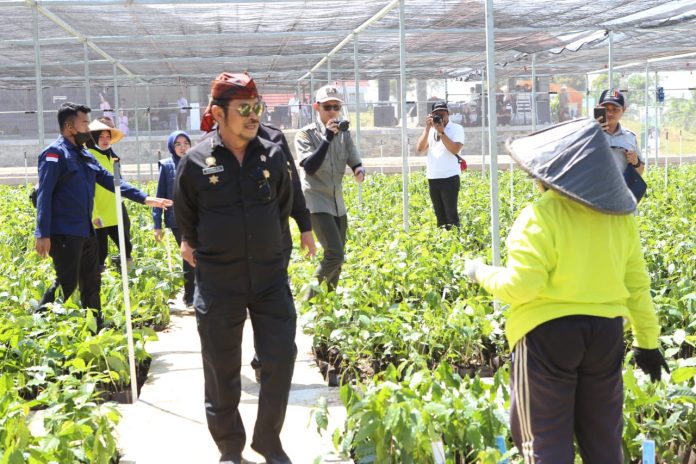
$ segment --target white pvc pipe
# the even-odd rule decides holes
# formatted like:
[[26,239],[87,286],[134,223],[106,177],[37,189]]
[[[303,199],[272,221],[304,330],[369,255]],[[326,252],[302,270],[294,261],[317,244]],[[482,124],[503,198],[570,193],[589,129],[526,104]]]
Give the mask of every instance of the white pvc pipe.
[[132,403],[136,402],[138,397],[137,390],[137,378],[135,360],[133,334],[131,312],[128,278],[128,266],[126,254],[123,212],[121,192],[121,182],[120,161],[114,161],[114,188],[118,226],[119,246],[120,261],[125,313],[126,319],[126,330],[130,370]]
[[532,110],[532,132],[536,132],[537,116],[536,85],[536,54],[532,54],[532,83],[531,88]]
[[610,30],[608,33],[608,77],[609,89],[614,89],[613,80],[613,31]]
[[[360,108],[360,95],[358,53],[358,34],[354,34],[353,38],[354,42],[354,49],[353,51],[354,67],[355,93],[356,117],[355,125],[356,129],[356,146],[359,154],[361,153],[360,146],[361,133]],[[362,183],[358,183],[358,203],[361,208],[363,204],[362,187]]]
[[91,97],[90,86],[89,63],[89,50],[87,44],[83,42],[84,56],[84,61],[85,83],[85,104],[89,107],[91,107]]
[[[139,181],[141,159],[141,149],[139,135],[139,125],[138,110],[139,104],[137,83],[134,79],[133,83],[134,97],[134,126],[136,142],[136,157],[138,176]],[[149,161],[150,173],[150,180],[154,179],[153,164]]]
[[399,22],[400,44],[399,52],[400,62],[400,92],[402,155],[402,184],[403,206],[403,227],[407,233],[409,229],[409,194],[408,190],[409,176],[408,143],[407,122],[406,106],[405,108],[407,86],[405,70],[406,60],[405,21],[405,0],[399,0]]
[[589,78],[589,74],[586,74],[586,89],[585,96],[586,100],[585,104],[586,108],[586,117],[590,118],[594,117],[593,116],[590,111],[591,110],[590,101],[590,89]]
[[486,84],[485,80],[486,72],[485,67],[482,71],[481,92],[481,97],[480,101],[481,111],[480,110],[481,118],[481,174],[483,179],[485,177],[486,165],[486,157],[485,136],[486,132],[485,128],[486,116],[487,101],[486,94]]
[[668,151],[668,132],[666,132],[666,138],[664,154],[665,154],[664,159],[664,177],[665,187],[667,187],[668,183],[668,155],[667,157]]
[[36,99],[37,101],[37,120],[40,149],[43,149],[45,142],[45,138],[43,98],[43,92],[41,66],[41,58],[39,40],[39,32],[38,13],[36,5],[32,9],[33,33],[34,44],[35,64]]
[[151,105],[150,88],[149,83],[146,87],[146,94],[147,116],[148,142],[148,147],[147,152],[148,162],[152,163],[152,152],[151,154],[152,146],[152,138],[151,115]]
[[487,83],[489,97],[488,100],[488,111],[490,120],[488,133],[490,156],[490,181],[491,203],[491,227],[493,262],[494,267],[500,265],[499,209],[498,175],[497,152],[497,127],[495,102],[496,90],[497,90],[495,76],[495,41],[493,5],[493,0],[486,0],[485,15],[486,13],[486,57]]
[[645,102],[645,126],[644,149],[646,154],[645,157],[645,169],[647,170],[649,162],[649,157],[650,155],[648,143],[649,137],[648,135],[649,131],[649,99],[648,95],[649,89],[649,64],[646,60],[645,67],[645,94],[644,98]]
[[657,100],[658,88],[659,83],[658,80],[658,71],[655,71],[655,129],[654,133],[655,147],[655,163],[657,168],[659,162],[659,105]]
[[167,256],[168,266],[169,272],[171,273],[173,272],[173,268],[171,252],[170,240],[167,227],[163,227],[163,234],[165,237],[165,244]]

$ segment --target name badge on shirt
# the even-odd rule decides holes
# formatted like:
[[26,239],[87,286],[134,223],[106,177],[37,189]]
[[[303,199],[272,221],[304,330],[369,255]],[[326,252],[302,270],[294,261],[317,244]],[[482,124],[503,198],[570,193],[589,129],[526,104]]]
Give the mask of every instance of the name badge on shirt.
[[213,166],[206,168],[202,169],[202,173],[205,175],[215,174],[216,173],[223,172],[224,170],[224,166]]

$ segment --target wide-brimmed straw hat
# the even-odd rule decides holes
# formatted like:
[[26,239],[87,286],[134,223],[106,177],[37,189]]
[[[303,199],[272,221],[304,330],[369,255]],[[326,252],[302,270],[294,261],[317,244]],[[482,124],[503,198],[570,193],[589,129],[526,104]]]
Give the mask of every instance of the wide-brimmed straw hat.
[[622,173],[613,153],[606,136],[597,122],[591,119],[583,118],[558,124],[541,131],[519,138],[508,140],[506,144],[512,157],[522,169],[552,189],[590,208],[609,214],[631,214],[635,209],[637,204],[635,198],[627,186]]
[[94,132],[111,131],[111,140],[110,144],[112,145],[121,140],[125,135],[122,131],[116,128],[109,127],[109,126],[98,120],[93,120],[89,125],[89,131]]

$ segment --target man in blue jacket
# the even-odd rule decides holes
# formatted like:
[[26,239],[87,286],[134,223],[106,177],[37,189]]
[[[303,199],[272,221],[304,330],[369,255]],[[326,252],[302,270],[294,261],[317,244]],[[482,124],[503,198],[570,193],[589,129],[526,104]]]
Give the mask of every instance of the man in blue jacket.
[[[35,249],[41,257],[51,256],[56,273],[56,280],[43,296],[39,308],[55,300],[56,289],[61,286],[64,300],[69,298],[79,284],[82,307],[97,309],[98,329],[102,326],[100,292],[101,279],[98,269],[98,247],[91,220],[96,182],[108,190],[114,191],[114,178],[82,145],[91,138],[89,130],[89,107],[66,102],[58,109],[58,121],[61,135],[40,154],[38,164],[39,184],[37,194],[37,223],[35,231],[36,242]],[[121,188],[123,195],[130,200],[149,205],[166,208],[172,205],[172,200],[149,197],[143,192],[123,182]]]

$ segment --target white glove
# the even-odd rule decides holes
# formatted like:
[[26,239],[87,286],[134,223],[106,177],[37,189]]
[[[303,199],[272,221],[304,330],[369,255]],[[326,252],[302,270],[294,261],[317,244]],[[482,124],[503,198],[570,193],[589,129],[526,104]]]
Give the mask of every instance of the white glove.
[[485,265],[484,261],[480,258],[476,258],[474,259],[466,259],[465,262],[464,272],[467,278],[475,282],[479,282],[476,275],[477,271]]

